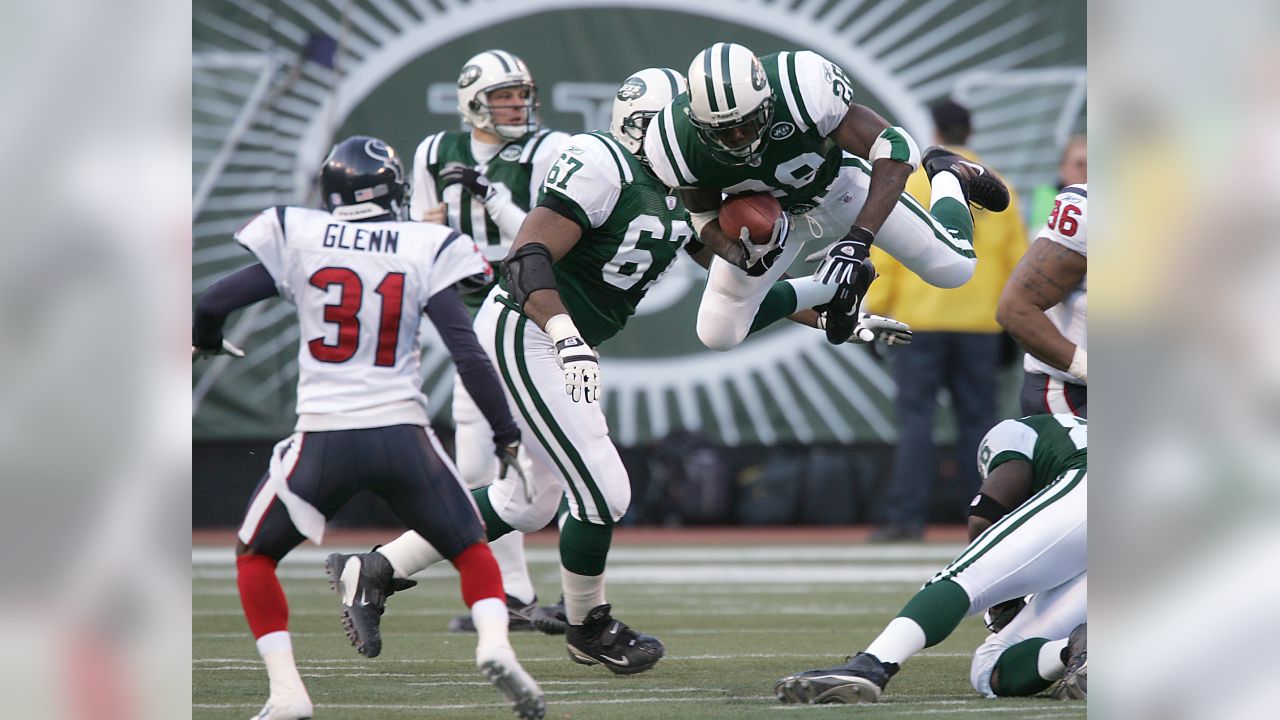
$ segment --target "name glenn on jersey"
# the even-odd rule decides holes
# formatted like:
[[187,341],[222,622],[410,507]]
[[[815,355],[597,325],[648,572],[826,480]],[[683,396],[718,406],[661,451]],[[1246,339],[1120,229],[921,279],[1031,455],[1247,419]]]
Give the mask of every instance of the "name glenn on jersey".
[[394,230],[371,230],[364,228],[359,228],[337,223],[329,223],[326,228],[323,243],[323,247],[372,252],[398,253],[399,232]]

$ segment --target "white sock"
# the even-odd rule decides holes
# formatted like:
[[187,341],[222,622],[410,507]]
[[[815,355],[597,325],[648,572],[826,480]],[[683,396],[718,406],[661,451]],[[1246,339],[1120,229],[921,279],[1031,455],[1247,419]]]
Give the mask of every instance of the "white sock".
[[889,623],[877,638],[865,650],[882,661],[901,664],[925,647],[925,632],[914,620],[903,617],[897,617]]
[[532,585],[528,570],[524,547],[524,533],[514,531],[488,543],[490,550],[497,562],[502,573],[505,592],[526,605],[534,601],[536,594]]
[[958,179],[951,171],[941,171],[932,178],[931,185],[931,196],[930,209],[942,198],[951,198],[963,205],[967,205]]
[[406,532],[396,539],[380,547],[377,552],[386,557],[392,566],[396,578],[404,579],[439,562],[445,558],[419,534],[412,530]]
[[825,304],[831,300],[838,288],[836,284],[824,284],[814,281],[813,275],[802,278],[790,278],[785,280],[795,292],[797,310],[812,308],[817,305]]
[[482,661],[493,648],[509,647],[508,628],[508,610],[504,599],[494,598],[483,598],[471,606],[470,613],[477,632],[477,661]]
[[1050,681],[1058,680],[1065,672],[1065,665],[1061,659],[1061,653],[1068,643],[1068,639],[1064,639],[1048,642],[1041,646],[1038,657],[1037,668],[1038,674],[1044,679]]
[[257,640],[258,650],[266,666],[270,685],[270,693],[272,697],[300,697],[310,702],[305,687],[296,666],[292,650],[291,637],[287,631],[279,631],[265,634]]
[[579,575],[561,567],[562,586],[564,593],[566,618],[570,625],[581,625],[589,611],[605,603],[605,579],[603,574],[596,576]]

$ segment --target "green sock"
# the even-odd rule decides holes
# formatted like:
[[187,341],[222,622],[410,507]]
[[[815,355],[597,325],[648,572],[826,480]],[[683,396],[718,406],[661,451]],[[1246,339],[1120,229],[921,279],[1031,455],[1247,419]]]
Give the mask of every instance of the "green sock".
[[948,579],[928,585],[911,598],[898,616],[907,618],[917,623],[925,632],[925,648],[935,645],[950,635],[965,616],[970,606],[970,599],[965,591],[956,583]]
[[493,541],[511,532],[515,529],[500,518],[494,509],[488,497],[489,486],[472,491],[473,498],[477,505],[486,527],[487,540]]
[[790,284],[784,281],[776,281],[768,292],[757,311],[748,335],[756,332],[796,312],[797,308],[797,299],[795,291]]
[[1004,697],[1016,696],[1023,697],[1034,695],[1048,688],[1054,682],[1040,677],[1038,664],[1041,647],[1049,641],[1043,638],[1030,638],[1014,645],[1003,652],[998,659],[993,671],[991,684],[992,690],[996,695]]
[[935,202],[930,209],[930,213],[936,219],[954,236],[972,244],[973,238],[973,218],[968,208],[961,202],[949,197],[944,197]]
[[596,576],[604,573],[612,536],[612,525],[601,525],[585,522],[571,516],[566,517],[560,533],[560,547],[561,564],[566,570],[579,575]]

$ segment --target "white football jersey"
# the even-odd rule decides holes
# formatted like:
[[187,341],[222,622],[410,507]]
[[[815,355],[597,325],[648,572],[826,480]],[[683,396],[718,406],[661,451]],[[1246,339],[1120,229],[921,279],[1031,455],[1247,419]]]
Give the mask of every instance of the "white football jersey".
[[300,329],[297,397],[298,431],[339,430],[406,424],[428,424],[427,401],[421,390],[418,330],[421,313],[433,295],[467,277],[493,271],[470,237],[440,225],[411,222],[344,222],[321,210],[283,206],[266,209],[235,234],[236,240],[256,255],[274,280],[280,296],[295,305]]
[[[1037,235],[1059,244],[1087,258],[1087,184],[1079,184],[1066,187],[1057,195],[1052,213]],[[1078,286],[1070,291],[1059,304],[1047,310],[1046,314],[1066,339],[1087,351],[1087,273]],[[1066,382],[1081,383],[1078,379],[1065,372],[1040,361],[1026,353],[1023,366],[1026,371],[1041,373]]]

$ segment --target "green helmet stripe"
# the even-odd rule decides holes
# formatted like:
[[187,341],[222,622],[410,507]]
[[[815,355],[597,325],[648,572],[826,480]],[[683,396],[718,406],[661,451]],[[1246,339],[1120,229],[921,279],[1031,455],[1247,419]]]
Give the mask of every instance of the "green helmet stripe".
[[727,109],[737,108],[731,78],[729,45],[722,43],[720,45],[720,61],[722,77],[721,80],[725,92]]
[[704,77],[710,110],[713,111],[719,111],[719,107],[717,102],[713,78],[712,52],[716,46],[714,46],[704,51]]
[[665,68],[661,68],[662,71],[668,79],[670,86],[672,97],[680,95],[678,82],[675,74],[672,70]]
[[511,72],[512,70],[511,66],[501,52],[496,50],[493,50],[488,52],[497,59],[501,65],[504,72]]

